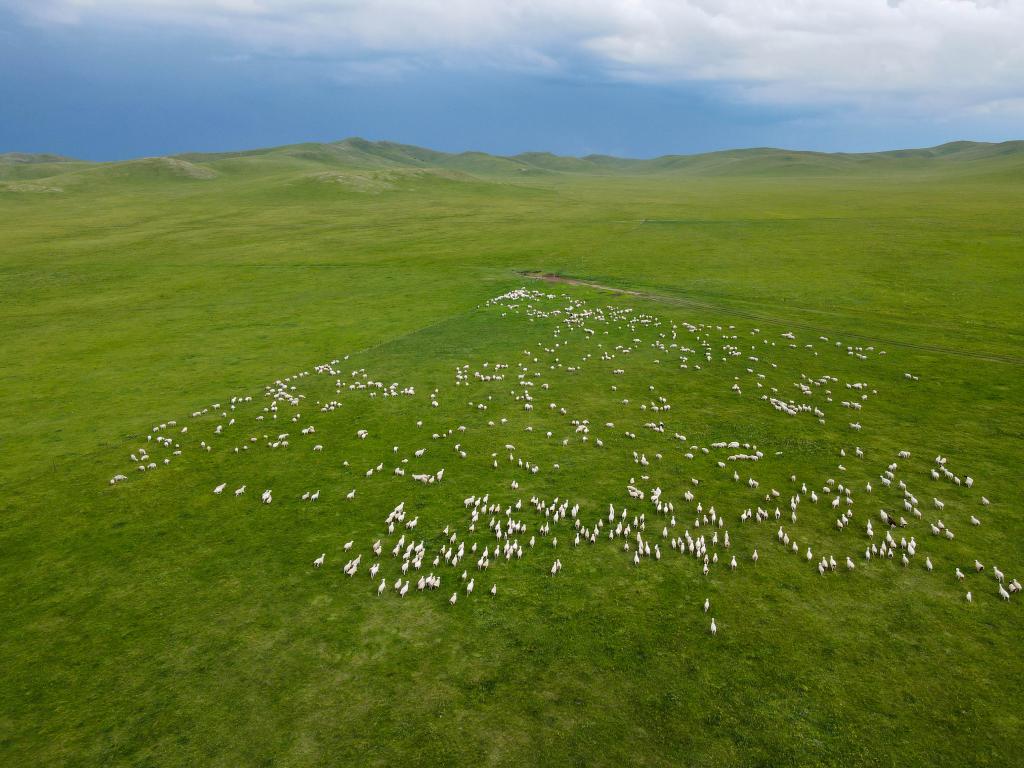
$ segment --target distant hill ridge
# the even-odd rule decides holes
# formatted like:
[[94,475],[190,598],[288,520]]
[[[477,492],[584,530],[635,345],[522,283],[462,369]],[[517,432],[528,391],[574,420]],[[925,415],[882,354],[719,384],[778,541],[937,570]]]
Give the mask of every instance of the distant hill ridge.
[[[783,177],[800,177],[915,174],[932,175],[996,176],[1024,182],[1024,140],[995,143],[956,141],[934,147],[863,153],[830,153],[772,148],[747,148],[688,155],[666,155],[649,159],[635,159],[596,154],[579,157],[532,151],[504,157],[477,151],[452,153],[387,141],[348,138],[333,143],[306,143],[231,152],[185,153],[172,156],[100,163],[80,161],[54,154],[12,153],[0,154],[0,182],[7,182],[7,189],[22,189],[15,182],[52,178],[61,188],[74,189],[90,181],[153,183],[207,183],[215,179],[270,177],[282,179],[342,182],[343,187],[359,190],[407,189],[423,183],[470,183],[565,175],[615,176],[620,175]],[[384,172],[390,174],[386,180],[372,176]]]
[[0,164],[7,164],[22,163],[26,164],[35,163],[74,162],[73,158],[47,153],[35,153],[9,152],[7,153],[0,153]]
[[349,138],[337,142],[299,144],[229,153],[188,153],[176,156],[182,160],[201,163],[231,158],[279,156],[359,167],[384,167],[391,166],[448,168],[470,172],[527,172],[534,171],[580,173],[638,172],[645,173],[674,170],[735,171],[756,170],[768,163],[798,166],[817,165],[826,171],[903,160],[973,161],[1011,155],[1024,155],[1024,140],[993,143],[958,141],[928,148],[895,150],[869,153],[827,153],[766,147],[728,150],[688,155],[665,155],[650,159],[636,159],[594,154],[581,157],[556,155],[548,152],[528,152],[507,156],[474,151],[451,153],[387,141],[371,141],[359,138]]

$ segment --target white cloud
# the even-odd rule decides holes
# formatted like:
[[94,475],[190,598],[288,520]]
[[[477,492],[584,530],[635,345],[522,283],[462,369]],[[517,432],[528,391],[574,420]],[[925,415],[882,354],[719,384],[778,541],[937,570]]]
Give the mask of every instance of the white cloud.
[[988,117],[1008,117],[1024,121],[1024,97],[1010,97],[974,104],[970,110],[971,114]]
[[222,37],[241,52],[333,56],[351,63],[365,56],[367,72],[382,67],[395,75],[424,64],[463,67],[487,66],[520,70],[585,72],[593,76],[626,81],[709,83],[723,85],[738,99],[772,103],[884,105],[933,115],[949,109],[971,110],[994,104],[1015,105],[1024,95],[1024,8],[1022,0],[51,0],[0,0],[27,20],[38,24],[125,25],[168,25]]

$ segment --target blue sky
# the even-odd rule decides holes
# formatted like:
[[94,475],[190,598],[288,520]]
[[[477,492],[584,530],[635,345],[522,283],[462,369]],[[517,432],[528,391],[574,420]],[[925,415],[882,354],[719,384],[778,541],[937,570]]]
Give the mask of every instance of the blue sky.
[[32,0],[0,0],[0,151],[49,151],[90,159],[113,159],[191,151],[227,150],[359,136],[405,142],[451,151],[474,149],[506,154],[537,149],[570,154],[604,153],[640,157],[748,146],[770,146],[845,151],[931,145],[954,139],[1002,140],[1024,137],[1024,13],[1019,2],[951,0],[833,0],[824,4],[806,0],[554,0],[544,3],[509,0],[365,0]]

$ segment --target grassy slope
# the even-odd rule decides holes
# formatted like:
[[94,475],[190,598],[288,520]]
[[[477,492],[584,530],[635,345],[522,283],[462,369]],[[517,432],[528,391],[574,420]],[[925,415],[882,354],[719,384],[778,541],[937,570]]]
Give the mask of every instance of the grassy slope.
[[[447,386],[454,363],[517,349],[532,329],[495,330],[472,306],[520,282],[513,269],[552,271],[711,303],[729,309],[845,332],[1020,356],[1022,327],[1021,185],[1016,155],[934,165],[914,156],[894,171],[824,169],[797,178],[757,163],[743,176],[666,168],[640,176],[505,171],[515,159],[419,157],[417,163],[486,176],[479,179],[402,172],[384,190],[318,181],[309,175],[338,168],[359,176],[416,167],[393,146],[354,161],[315,149],[184,160],[217,173],[205,180],[155,162],[111,167],[57,164],[53,194],[0,193],[3,386],[0,468],[3,485],[3,664],[9,684],[0,696],[0,749],[7,763],[218,763],[413,762],[825,763],[926,764],[970,754],[972,764],[1007,765],[1019,750],[1020,613],[986,602],[972,615],[914,574],[908,590],[885,590],[885,577],[843,590],[766,561],[763,574],[714,584],[733,611],[718,647],[703,643],[703,617],[680,607],[702,590],[693,568],[635,573],[595,556],[577,565],[591,575],[551,588],[544,579],[505,580],[509,601],[447,614],[435,601],[370,603],[331,574],[328,588],[305,572],[309,553],[349,528],[379,524],[371,502],[356,520],[286,504],[275,513],[224,518],[206,496],[218,470],[172,471],[112,495],[102,483],[147,426],[353,350],[376,370]],[[925,373],[921,389],[889,401],[878,451],[902,445],[951,454],[990,483],[1007,519],[981,533],[989,552],[1019,568],[1020,496],[1012,468],[1022,460],[1021,367],[900,350],[890,363]],[[783,441],[778,421],[731,407],[714,388],[686,393],[702,429],[751,431]],[[806,445],[808,467],[841,444],[834,434]],[[654,310],[690,320],[716,319],[713,314],[659,304]],[[384,485],[370,499],[386,505],[396,493]]]

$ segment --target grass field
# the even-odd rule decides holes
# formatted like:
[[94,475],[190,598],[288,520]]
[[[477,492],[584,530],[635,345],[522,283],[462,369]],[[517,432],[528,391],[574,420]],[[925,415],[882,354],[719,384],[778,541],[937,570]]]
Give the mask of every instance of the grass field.
[[[1022,578],[1024,419],[1024,151],[1019,142],[860,156],[758,150],[646,161],[440,154],[405,146],[354,142],[99,165],[47,157],[0,157],[1,530],[0,763],[7,765],[1021,765],[1023,595],[1000,601],[992,566]],[[526,524],[523,556],[476,570],[478,554],[497,539],[462,501],[485,494]],[[400,557],[390,555],[401,534],[426,546],[423,571],[441,574],[441,589],[397,596]],[[882,507],[908,519],[893,538],[916,536],[916,556],[864,559],[867,519],[883,541]],[[573,547],[574,520],[546,518],[529,501],[578,503],[581,528],[605,521],[597,541]],[[609,541],[608,505],[645,519],[644,540],[663,554],[633,563],[637,526]],[[825,488],[829,477],[851,489],[853,521],[840,532]],[[710,572],[669,545],[684,532],[709,538]],[[270,412],[265,386],[306,371],[287,383],[306,399]],[[458,568],[430,562],[449,541],[446,526],[468,550]],[[756,444],[761,461],[729,461],[716,441]],[[714,504],[733,545],[711,545],[711,523],[694,524]],[[401,500],[419,527],[387,534],[385,518]],[[928,476],[938,454],[972,489]],[[762,394],[822,409],[791,416],[773,409]],[[379,538],[385,595],[367,574]],[[679,520],[664,539],[671,515],[650,502],[657,486]],[[921,519],[902,509],[901,479],[918,501]],[[487,303],[520,287],[551,296]],[[541,280],[524,273],[556,274],[606,288]],[[795,555],[776,541],[780,524],[801,546]],[[365,381],[416,389],[388,398]],[[410,476],[445,468],[443,480],[424,485]],[[928,530],[939,517],[957,535],[951,541]],[[816,562],[832,554],[840,568],[821,577]],[[568,302],[593,313],[564,323]],[[742,511],[762,507],[772,518],[741,521]],[[362,553],[358,574],[346,577],[341,566]],[[158,468],[137,471],[142,446]],[[798,521],[790,522],[790,499],[799,492]],[[840,406],[865,393],[861,411]],[[896,461],[891,489],[879,477]],[[467,596],[461,570],[477,581]]]

